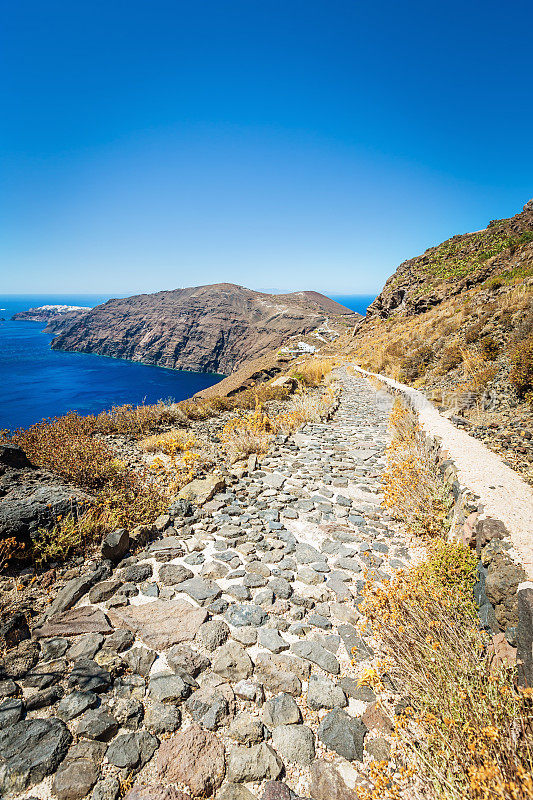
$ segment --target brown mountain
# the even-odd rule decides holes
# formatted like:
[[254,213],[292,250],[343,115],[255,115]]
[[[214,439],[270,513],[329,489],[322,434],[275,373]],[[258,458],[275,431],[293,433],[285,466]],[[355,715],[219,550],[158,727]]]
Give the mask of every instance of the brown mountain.
[[277,295],[258,292],[232,284],[222,283],[211,285],[180,289],[111,300],[76,318],[72,323],[63,327],[52,343],[52,348],[111,356],[170,368],[197,371],[229,373],[246,361],[261,356],[283,344],[290,336],[306,334],[322,325],[326,320],[341,316],[354,320],[360,316],[318,292],[306,291]]

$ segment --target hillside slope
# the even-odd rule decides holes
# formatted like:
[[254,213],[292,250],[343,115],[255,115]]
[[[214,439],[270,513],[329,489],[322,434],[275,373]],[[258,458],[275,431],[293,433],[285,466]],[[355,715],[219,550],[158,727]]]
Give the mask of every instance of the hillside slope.
[[230,373],[248,360],[259,357],[277,348],[291,336],[309,333],[333,316],[354,320],[361,317],[349,309],[316,292],[300,292],[282,295],[265,294],[231,284],[222,283],[213,285],[167,291],[108,301],[76,319],[71,325],[63,327],[51,344],[54,349],[71,350],[128,359],[170,368],[195,371]]
[[492,449],[502,454],[508,463],[533,482],[533,442],[532,419],[533,385],[533,201],[529,201],[520,213],[508,219],[492,221],[485,230],[456,236],[399,266],[369,309],[365,319],[352,335],[345,335],[340,345],[346,352],[354,355],[362,366],[422,389],[453,421],[484,441]]

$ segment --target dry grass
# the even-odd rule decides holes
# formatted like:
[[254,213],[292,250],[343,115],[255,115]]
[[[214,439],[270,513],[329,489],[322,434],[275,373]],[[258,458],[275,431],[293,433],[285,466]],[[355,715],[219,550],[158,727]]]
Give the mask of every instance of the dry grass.
[[191,435],[179,429],[172,429],[162,433],[152,435],[141,440],[138,444],[141,450],[148,453],[161,452],[170,455],[187,450],[189,450],[197,445],[196,439]]
[[409,699],[410,705],[406,712],[394,718],[395,759],[404,766],[393,775],[383,766],[374,770],[374,790],[360,793],[361,798],[400,797],[400,790],[407,788],[408,797],[435,800],[525,800],[533,796],[533,759],[532,692],[515,688],[513,670],[507,665],[496,666],[487,647],[487,635],[479,629],[472,593],[476,570],[476,556],[462,545],[439,542],[426,561],[382,584],[367,583],[361,608],[386,654],[385,662],[381,665]]
[[334,360],[315,357],[304,362],[298,366],[298,370],[292,375],[304,385],[310,387],[316,387],[321,384],[326,376],[330,374],[335,364]]
[[391,440],[386,452],[387,467],[383,477],[384,503],[398,519],[405,523],[408,531],[412,534],[431,538],[442,535],[449,527],[447,517],[451,504],[449,493],[445,487],[438,469],[427,450],[424,434],[417,421],[416,417],[400,400],[396,398],[390,420]]

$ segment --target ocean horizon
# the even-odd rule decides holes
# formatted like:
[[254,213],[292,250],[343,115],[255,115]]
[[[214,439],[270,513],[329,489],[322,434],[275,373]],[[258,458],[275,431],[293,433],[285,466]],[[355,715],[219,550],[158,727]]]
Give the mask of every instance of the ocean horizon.
[[[0,372],[0,378],[3,388],[0,406],[0,429],[25,428],[43,419],[62,415],[74,410],[82,414],[95,414],[123,404],[155,403],[160,400],[180,401],[201,390],[217,383],[223,376],[212,373],[186,372],[93,354],[74,353],[51,350],[50,345],[53,336],[43,332],[44,323],[10,320],[13,314],[43,305],[58,304],[94,307],[117,295],[85,294],[0,295]],[[374,297],[369,295],[327,295],[362,315]]]

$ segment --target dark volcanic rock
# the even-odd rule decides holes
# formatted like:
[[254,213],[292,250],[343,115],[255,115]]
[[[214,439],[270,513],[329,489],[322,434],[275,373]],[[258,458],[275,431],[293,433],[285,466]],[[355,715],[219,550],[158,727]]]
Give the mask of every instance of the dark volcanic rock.
[[21,721],[0,731],[0,795],[7,797],[18,794],[39,782],[47,775],[56,770],[68,750],[72,737],[64,723],[57,719],[35,719],[27,721]]
[[349,315],[352,320],[360,316],[317,292],[301,292],[285,295],[264,294],[231,284],[222,283],[111,300],[84,314],[63,327],[51,345],[55,349],[97,353],[177,369],[228,373],[244,362],[276,349],[284,341],[292,335],[308,333],[318,327],[329,315]]

